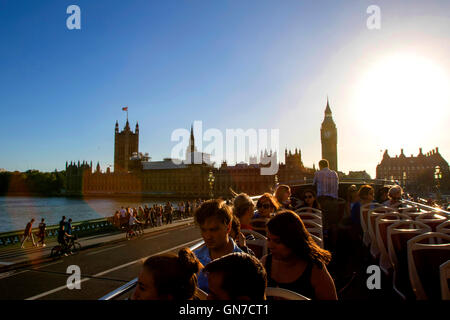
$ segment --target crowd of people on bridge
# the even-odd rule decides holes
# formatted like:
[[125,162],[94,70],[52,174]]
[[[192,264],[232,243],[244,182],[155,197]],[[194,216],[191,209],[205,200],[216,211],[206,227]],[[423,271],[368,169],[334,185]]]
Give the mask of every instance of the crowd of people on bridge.
[[156,227],[173,223],[173,219],[183,219],[191,217],[196,208],[198,208],[202,202],[201,198],[193,201],[181,201],[174,205],[171,202],[167,202],[163,204],[153,204],[150,208],[146,203],[144,206],[134,207],[126,207],[122,206],[121,209],[116,211],[112,218],[112,221],[115,226],[119,228],[128,229],[139,224],[145,227]]

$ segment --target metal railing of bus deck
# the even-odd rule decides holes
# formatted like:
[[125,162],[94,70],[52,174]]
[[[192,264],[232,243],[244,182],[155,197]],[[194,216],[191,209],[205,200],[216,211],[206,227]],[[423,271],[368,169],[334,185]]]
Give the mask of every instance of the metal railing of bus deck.
[[448,218],[450,218],[450,211],[447,211],[440,208],[427,205],[412,201],[406,200],[402,200],[403,203],[418,207],[422,209],[424,209],[428,211],[438,212],[445,215]]
[[[100,298],[99,300],[114,300],[114,299],[123,295],[129,292],[133,289],[134,289],[137,283],[138,278],[136,277],[130,281],[120,287]],[[200,241],[194,245],[189,247],[189,248],[192,252],[204,244],[203,240]]]

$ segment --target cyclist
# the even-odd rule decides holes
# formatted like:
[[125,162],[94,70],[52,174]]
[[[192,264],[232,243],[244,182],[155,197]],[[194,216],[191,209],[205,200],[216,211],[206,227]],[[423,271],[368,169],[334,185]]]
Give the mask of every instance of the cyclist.
[[67,243],[66,238],[70,238],[72,236],[67,233],[67,226],[65,221],[66,217],[64,216],[63,215],[62,219],[59,224],[58,233],[58,242],[61,246],[62,250],[61,251],[66,257],[67,255]]
[[134,231],[136,234],[136,228],[138,224],[142,224],[143,223],[136,218],[137,214],[135,211],[134,213],[130,215],[129,222],[129,227],[127,232],[128,232]]
[[[69,245],[69,239],[75,237],[72,235],[72,231],[73,229],[71,223],[72,223],[72,219],[70,217],[69,219],[65,226],[65,242],[67,247]],[[69,254],[73,253],[70,250]],[[65,248],[67,249],[69,248]]]

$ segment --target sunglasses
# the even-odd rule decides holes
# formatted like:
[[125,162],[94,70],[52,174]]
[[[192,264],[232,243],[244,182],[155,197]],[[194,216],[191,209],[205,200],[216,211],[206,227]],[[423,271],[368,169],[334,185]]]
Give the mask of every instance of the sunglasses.
[[273,206],[270,204],[262,204],[264,205],[260,205],[259,207],[265,209],[269,209]]

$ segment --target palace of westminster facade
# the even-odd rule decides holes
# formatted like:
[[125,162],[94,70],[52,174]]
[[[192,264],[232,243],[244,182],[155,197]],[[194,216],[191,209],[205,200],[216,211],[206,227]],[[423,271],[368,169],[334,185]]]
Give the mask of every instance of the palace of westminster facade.
[[[224,161],[218,169],[206,161],[196,164],[192,161],[185,161],[176,165],[172,160],[167,158],[162,161],[149,161],[149,157],[139,152],[139,127],[137,123],[134,132],[130,130],[128,119],[124,128],[121,132],[117,121],[115,127],[114,169],[112,173],[109,167],[103,173],[98,163],[94,171],[91,162],[66,163],[66,193],[70,195],[137,196],[168,198],[208,198],[212,192],[216,198],[220,196],[227,198],[232,195],[230,188],[236,192],[245,192],[250,195],[256,195],[272,191],[276,183],[300,183],[313,178],[316,168],[308,168],[303,165],[300,150],[285,150],[285,162],[279,164],[277,175],[260,175],[261,167],[270,165],[263,165],[262,157],[269,157],[273,154],[262,154],[258,164],[255,157],[250,159],[250,164],[241,163],[231,166]],[[332,117],[331,110],[327,101],[324,120],[321,129],[322,157],[329,160],[331,169],[337,170],[337,129]],[[206,155],[196,151],[193,133],[191,128],[190,142],[186,152],[186,159],[197,154]],[[213,176],[214,182],[210,182]]]

